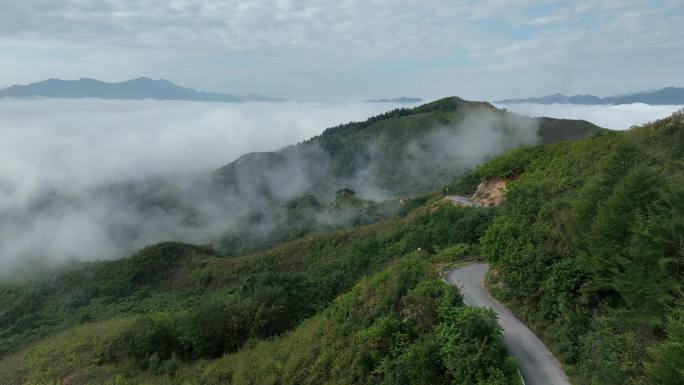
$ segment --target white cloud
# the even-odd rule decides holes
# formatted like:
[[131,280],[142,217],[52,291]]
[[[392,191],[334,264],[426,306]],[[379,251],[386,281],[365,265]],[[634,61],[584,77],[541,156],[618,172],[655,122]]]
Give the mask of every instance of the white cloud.
[[293,98],[327,100],[357,96],[372,97],[407,95],[428,97],[452,95],[492,99],[558,92],[608,94],[675,85],[684,56],[684,30],[680,26],[684,11],[680,0],[660,0],[653,2],[633,0],[579,2],[518,0],[514,1],[390,0],[357,1],[353,0],[200,0],[126,0],[92,1],[0,0],[0,83],[6,85],[52,77],[78,78],[86,76],[118,81],[139,76],[166,77],[188,86],[226,92],[258,92]]
[[[35,168],[54,167],[73,169],[76,175],[96,165],[82,165],[79,159],[92,159],[100,153],[111,160],[99,166],[105,170],[103,178],[110,179],[115,174],[140,173],[140,164],[148,164],[146,171],[163,172],[186,168],[187,160],[192,159],[192,167],[215,167],[227,162],[244,152],[270,150],[301,140],[318,133],[326,127],[343,122],[362,119],[397,106],[359,103],[337,104],[309,103],[247,103],[243,104],[143,101],[68,100],[50,99],[34,101],[0,99],[0,130],[4,139],[0,143],[0,153],[6,161],[26,162]],[[33,165],[36,156],[44,159]],[[157,151],[146,151],[153,147]]]
[[[43,261],[59,264],[71,259],[86,260],[118,257],[146,244],[169,239],[202,241],[221,234],[239,218],[227,217],[217,209],[217,203],[207,199],[206,172],[220,167],[247,152],[275,150],[318,134],[325,128],[344,122],[361,120],[396,107],[389,104],[248,103],[244,104],[144,101],[59,100],[52,99],[23,101],[0,99],[0,248],[0,276],[21,264]],[[169,176],[155,193],[163,199],[188,198],[171,212],[142,211],[138,209],[137,193],[122,185],[100,189],[111,184],[139,180],[133,188],[146,189],[149,183],[154,186],[154,180],[139,181],[151,175]],[[207,223],[200,226],[186,225],[183,211],[186,207]],[[118,239],[127,232],[134,231],[135,235]],[[290,179],[279,184],[298,182]]]
[[628,129],[633,126],[642,124],[669,116],[674,112],[684,107],[684,106],[657,106],[635,103],[636,104],[614,105],[583,105],[561,104],[542,105],[540,104],[516,104],[498,105],[498,107],[507,109],[512,112],[530,116],[544,116],[548,117],[586,120],[605,128],[620,130]]
[[[244,104],[137,101],[64,100],[18,101],[5,99],[0,102],[0,186],[12,185],[13,195],[28,199],[37,188],[52,185],[69,186],[79,188],[151,175],[183,172],[192,170],[218,168],[246,152],[274,150],[317,134],[326,127],[352,120],[361,120],[394,107],[390,105],[364,104],[250,103]],[[0,202],[0,209],[10,201]]]
[[[5,0],[0,3],[0,27],[4,43],[58,45],[81,49],[88,48],[109,49],[113,47],[161,51],[257,52],[285,62],[324,62],[341,60],[354,62],[402,57],[441,56],[453,48],[469,53],[471,44],[486,41],[488,52],[502,52],[513,43],[535,49],[534,41],[553,43],[559,33],[592,47],[595,42],[611,42],[602,49],[611,49],[615,44],[645,48],[643,44],[682,35],[672,13],[682,6],[676,1],[662,1],[656,6],[638,1],[600,2],[570,5],[556,1],[499,1],[455,2],[447,0],[429,0],[418,2],[407,0],[344,1],[322,0],[285,1],[281,0],[224,1],[212,0],[199,1],[127,0],[87,2],[72,0],[53,1],[29,0],[18,2]],[[532,25],[532,37],[506,33],[517,27]],[[566,43],[555,46],[547,46],[547,50],[530,52],[537,55],[570,47]],[[592,39],[585,39],[590,32]]]

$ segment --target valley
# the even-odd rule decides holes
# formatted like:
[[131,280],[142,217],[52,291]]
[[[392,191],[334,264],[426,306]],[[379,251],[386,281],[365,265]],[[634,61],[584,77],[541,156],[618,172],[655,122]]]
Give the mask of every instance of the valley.
[[[245,239],[259,227],[248,227],[230,243],[199,245],[167,241],[146,247],[128,257],[110,261],[74,263],[21,280],[7,280],[0,285],[0,372],[5,383],[134,384],[230,384],[459,383],[518,384],[518,367],[528,383],[567,380],[534,334],[487,296],[478,296],[484,264],[453,272],[448,279],[469,284],[462,293],[438,279],[438,266],[479,254],[495,271],[488,282],[492,295],[513,310],[559,358],[572,384],[658,382],[661,376],[671,376],[671,359],[677,360],[681,278],[681,186],[684,131],[680,114],[625,132],[606,131],[581,122],[547,120],[543,138],[565,138],[564,127],[581,135],[570,140],[534,139],[530,143],[508,144],[479,166],[445,162],[443,167],[425,167],[418,181],[404,169],[389,169],[407,155],[416,162],[413,144],[455,118],[455,138],[468,132],[470,122],[483,131],[482,120],[472,121],[464,111],[482,116],[504,135],[529,121],[497,111],[491,107],[451,98],[409,110],[398,110],[368,121],[333,128],[315,138],[279,152],[251,154],[213,172],[208,196],[237,198],[241,207],[267,209],[243,223],[258,226],[283,209],[285,214],[266,238]],[[387,132],[396,133],[371,160],[384,172],[365,174],[363,181],[382,187],[387,202],[360,198],[352,188],[364,187],[355,165],[367,164],[357,143],[389,139]],[[306,191],[286,187],[296,174],[306,176]],[[322,212],[344,221],[321,229]],[[543,379],[537,361],[545,362],[551,381]],[[176,200],[153,202],[176,210]],[[527,342],[520,351],[515,342],[524,335]],[[613,365],[615,358],[624,363],[619,369]]]
[[558,1],[224,0],[23,0],[0,3],[0,385],[684,385],[684,89],[681,76],[684,59],[683,0]]

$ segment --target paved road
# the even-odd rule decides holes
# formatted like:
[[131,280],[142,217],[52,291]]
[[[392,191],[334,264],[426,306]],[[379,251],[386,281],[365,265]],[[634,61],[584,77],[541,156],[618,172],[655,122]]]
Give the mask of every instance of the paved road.
[[503,330],[504,341],[509,351],[517,361],[522,375],[527,385],[571,385],[558,361],[536,335],[506,307],[489,295],[483,284],[483,278],[489,266],[483,263],[475,263],[446,274],[446,278],[449,283],[458,287],[467,305],[493,309],[498,315],[500,324]]
[[482,205],[481,204],[470,199],[469,198],[457,195],[449,195],[445,197],[445,198],[455,204],[460,206],[477,207],[482,207]]

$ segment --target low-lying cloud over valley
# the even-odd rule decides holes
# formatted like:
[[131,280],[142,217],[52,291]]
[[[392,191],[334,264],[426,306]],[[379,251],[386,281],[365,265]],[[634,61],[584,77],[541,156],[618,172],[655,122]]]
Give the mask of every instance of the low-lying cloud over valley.
[[[285,217],[272,206],[272,201],[285,202],[321,188],[320,182],[332,167],[319,147],[309,145],[304,152],[285,151],[269,157],[247,161],[247,165],[263,163],[266,175],[253,175],[253,169],[240,169],[239,162],[223,176],[241,175],[242,186],[216,191],[212,171],[252,151],[273,151],[320,134],[325,128],[349,121],[359,121],[400,106],[387,104],[246,103],[242,104],[143,101],[47,100],[26,101],[0,100],[0,277],[30,265],[56,266],[73,260],[92,260],[122,257],[149,243],[167,240],[212,242],[230,230],[243,237],[270,231],[283,223]],[[415,182],[416,186],[428,186],[431,172],[450,178],[497,154],[520,145],[536,143],[538,126],[534,120],[496,114],[486,110],[466,115],[459,123],[435,129],[419,139],[405,143],[397,157],[381,156],[386,145],[396,145],[393,138],[383,137],[384,142],[368,143],[360,158],[368,160],[350,174],[329,179],[328,193],[342,187],[354,188],[361,197],[379,200],[392,197],[390,185],[396,180]],[[545,106],[541,108],[506,106],[510,110],[531,114],[581,118],[586,111],[590,120],[607,127],[623,128],[670,114],[672,108],[639,106],[573,107]],[[316,223],[326,225],[345,217],[321,212],[310,212]],[[294,203],[317,206],[309,198]]]
[[545,116],[558,118],[586,120],[605,128],[616,130],[624,130],[634,126],[657,120],[668,116],[684,106],[660,105],[649,105],[639,103],[635,104],[613,105],[589,105],[555,104],[546,105],[540,104],[507,104],[498,106],[518,114],[533,116]]
[[[193,184],[206,182],[209,172],[248,152],[275,150],[318,134],[325,128],[341,122],[362,120],[395,107],[375,104],[256,103],[238,104],[141,101],[61,100],[46,99],[35,101],[0,100],[0,253],[0,273],[11,271],[20,260],[36,258],[56,262],[74,259],[88,260],[119,257],[130,249],[123,250],[112,240],[111,227],[137,230],[135,248],[148,242],[170,239],[198,240],[200,235],[191,233],[192,226],[177,226],[184,219],[133,210],[134,202],[121,202],[110,193],[102,193],[103,187],[144,179],[128,189],[128,196],[145,195],[144,189],[154,189],[156,195],[165,188],[173,189],[172,196],[180,191],[196,193]],[[210,213],[213,208],[199,204],[194,207]],[[164,176],[164,181],[148,179],[152,176]],[[160,187],[160,182],[173,185]],[[200,196],[192,195],[193,199],[201,200]]]

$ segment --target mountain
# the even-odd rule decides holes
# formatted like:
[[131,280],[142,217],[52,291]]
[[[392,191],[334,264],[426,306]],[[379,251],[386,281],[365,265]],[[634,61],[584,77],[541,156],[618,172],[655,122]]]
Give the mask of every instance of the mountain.
[[684,286],[684,109],[667,118],[626,131],[607,131],[591,138],[548,146],[526,147],[496,158],[461,179],[464,196],[475,192],[480,180],[507,179],[506,201],[498,210],[497,216],[480,241],[480,252],[497,272],[488,283],[552,348],[562,362],[572,368],[571,379],[573,384],[684,384],[684,345],[684,303],[681,296]]
[[250,185],[249,191],[255,191],[254,186],[267,184],[278,190],[289,190],[288,184],[305,179],[309,190],[329,195],[342,188],[350,188],[364,195],[378,194],[393,197],[429,190],[442,185],[490,157],[519,146],[579,139],[600,132],[600,128],[586,121],[548,118],[528,118],[497,109],[489,103],[468,101],[457,97],[448,97],[410,109],[402,108],[371,118],[364,122],[354,122],[327,129],[320,135],[275,153],[250,154],[215,171],[214,176],[218,182],[233,189]]
[[579,95],[567,96],[559,93],[551,95],[539,97],[512,99],[506,99],[495,102],[501,104],[519,104],[523,103],[546,104],[571,104],[594,105],[614,105],[636,103],[641,103],[653,105],[684,105],[684,88],[676,87],[668,87],[659,90],[639,92],[630,94],[605,97],[603,98],[591,95]]
[[[454,207],[438,192],[418,195],[404,201],[405,209],[386,221],[301,238],[253,253],[228,258],[210,247],[167,242],[149,246],[121,260],[78,264],[26,282],[0,282],[0,381],[4,384],[51,383],[87,384],[118,383],[145,384],[340,384],[378,383],[519,384],[514,363],[507,354],[492,312],[465,307],[454,287],[443,284],[435,267],[479,253],[494,269],[487,281],[496,297],[505,302],[549,344],[568,370],[573,384],[680,385],[684,353],[680,339],[684,330],[683,278],[684,190],[684,111],[651,124],[624,132],[598,131],[588,138],[522,147],[495,157],[451,183],[450,191],[471,195],[482,181],[508,180],[504,203],[498,208]],[[399,120],[456,106],[461,110],[465,102],[451,99],[400,114]],[[384,120],[378,117],[366,126],[357,124],[333,132],[359,133]],[[283,161],[276,154],[259,161],[268,165]]]
[[[302,236],[371,223],[388,218],[402,208],[398,203],[401,198],[440,188],[482,162],[501,153],[521,146],[576,139],[597,134],[601,129],[586,121],[523,117],[497,109],[487,103],[467,101],[454,96],[413,108],[400,108],[361,122],[354,122],[329,128],[324,133],[301,143],[272,152],[248,154],[215,170],[157,176],[83,189],[47,189],[33,197],[27,204],[7,207],[0,216],[0,234],[17,234],[10,237],[19,247],[3,244],[21,264],[12,268],[35,271],[41,260],[85,260],[119,258],[147,245],[166,240],[171,240],[214,245],[221,254],[234,256],[261,249]],[[90,229],[100,235],[99,241],[82,248],[56,241],[37,243],[28,240],[43,237],[41,223],[57,223],[61,220],[72,220],[71,215],[100,218]],[[15,273],[8,268],[0,271],[0,279]],[[69,231],[79,232],[70,226]]]
[[121,82],[113,83],[84,78],[77,80],[65,80],[51,79],[26,85],[16,85],[0,90],[0,98],[6,97],[11,98],[26,99],[42,97],[47,98],[86,98],[136,100],[152,99],[157,100],[172,100],[222,102],[277,101],[283,100],[254,94],[244,95],[237,95],[203,92],[179,86],[165,79],[155,80],[144,77]]
[[387,98],[377,99],[366,100],[363,102],[368,103],[385,103],[408,104],[414,104],[418,103],[422,101],[422,99],[418,98],[402,97],[398,97],[400,98],[395,98],[389,99]]
[[[236,229],[216,247],[170,242],[155,243],[118,260],[77,263],[25,279],[14,276],[0,281],[0,384],[54,383],[85,384],[356,384],[361,383],[394,384],[520,384],[515,363],[508,355],[494,315],[486,310],[465,307],[456,289],[443,283],[434,267],[482,252],[496,264],[488,234],[512,243],[504,252],[522,250],[514,268],[528,267],[525,261],[567,251],[575,244],[556,244],[565,238],[543,232],[563,229],[562,224],[529,229],[513,227],[531,220],[548,221],[560,212],[572,217],[563,199],[572,195],[595,170],[594,160],[612,151],[611,143],[625,139],[626,133],[611,133],[585,121],[527,118],[499,110],[489,104],[450,97],[414,108],[398,109],[366,120],[329,128],[320,135],[276,152],[247,154],[213,172],[205,182],[181,183],[194,189],[187,195],[166,180],[97,189],[92,196],[115,198],[142,212],[131,216],[127,205],[109,204],[117,209],[115,233],[136,236],[143,231],[134,226],[121,229],[121,218],[134,217],[138,227],[160,221],[166,229],[179,217],[186,227],[171,235],[213,231],[233,224]],[[483,179],[515,176],[524,185],[518,196],[535,200],[529,206],[510,198],[514,208],[457,208],[444,199],[443,188],[471,193]],[[534,307],[537,294],[570,296],[575,270],[559,266],[535,295],[524,292]],[[675,154],[677,140],[666,140],[644,128],[649,143],[658,142],[653,154]],[[523,282],[544,276],[547,263],[535,260],[538,276],[511,275]],[[546,162],[561,168],[549,181],[537,172]],[[561,200],[552,200],[545,188],[556,183]],[[360,199],[370,197],[392,203],[388,211],[382,203]],[[31,208],[31,216],[50,204],[43,202]],[[533,234],[505,233],[506,226]],[[536,250],[536,242],[549,242],[549,248]],[[256,238],[264,242],[257,248],[249,246]],[[72,199],[75,210],[85,200]],[[556,312],[571,311],[558,305]]]

